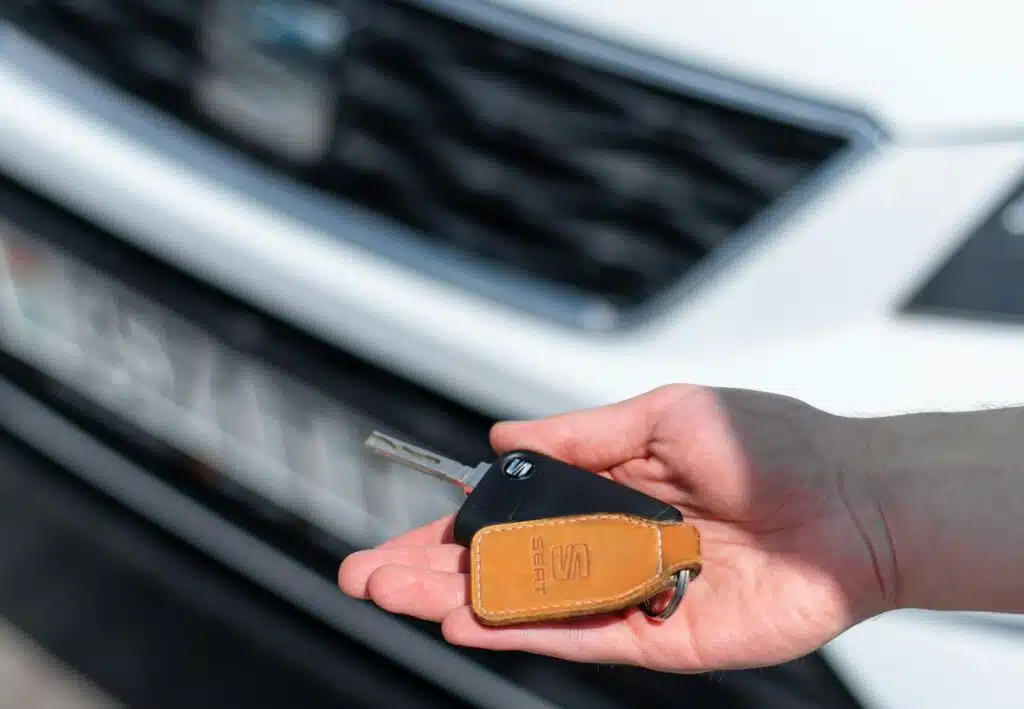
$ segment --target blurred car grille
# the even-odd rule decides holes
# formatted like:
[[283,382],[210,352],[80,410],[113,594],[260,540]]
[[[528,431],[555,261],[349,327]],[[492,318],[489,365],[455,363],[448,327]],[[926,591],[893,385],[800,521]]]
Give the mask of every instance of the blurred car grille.
[[190,124],[260,158],[305,183],[364,207],[473,255],[597,297],[622,309],[637,305],[666,288],[845,146],[847,139],[728,108],[579,63],[400,0],[340,5],[354,28],[324,68],[337,109],[331,112],[330,146],[314,161],[286,161],[209,119],[195,103],[195,85],[205,63],[202,47],[203,3],[196,0],[39,0],[18,3],[17,21],[41,40],[97,73]]

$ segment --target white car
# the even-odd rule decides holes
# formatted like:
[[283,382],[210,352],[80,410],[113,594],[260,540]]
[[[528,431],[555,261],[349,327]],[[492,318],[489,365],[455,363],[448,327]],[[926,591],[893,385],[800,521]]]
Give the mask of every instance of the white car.
[[[1017,404],[1024,396],[1024,93],[1018,90],[1024,6],[1014,3],[813,2],[508,0],[15,0],[0,9],[0,338],[9,360],[34,374],[0,379],[0,421],[113,495],[334,625],[485,707],[626,705],[553,669],[544,683],[497,672],[406,624],[339,597],[328,580],[191,495],[130,444],[68,402],[78,396],[152,439],[189,454],[216,488],[273,519],[307,524],[314,543],[336,550],[362,546],[455,508],[460,497],[439,483],[367,458],[360,443],[374,426],[389,429],[472,463],[486,454],[486,426],[499,417],[531,417],[617,400],[674,380],[753,388],[792,394],[836,413],[855,415]],[[1024,623],[1013,617],[905,612],[879,617],[837,638],[809,666],[783,674],[739,673],[722,684],[754,706],[1003,707],[1023,686]]]

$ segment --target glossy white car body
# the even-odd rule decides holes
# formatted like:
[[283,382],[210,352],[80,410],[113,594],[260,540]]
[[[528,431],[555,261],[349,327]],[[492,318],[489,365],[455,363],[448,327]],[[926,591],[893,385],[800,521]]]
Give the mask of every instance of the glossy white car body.
[[[959,409],[1024,402],[1024,328],[901,315],[899,308],[1024,175],[1024,95],[1018,85],[1024,58],[1019,39],[1024,6],[1006,2],[974,4],[887,2],[835,3],[662,0],[598,3],[581,0],[502,0],[509,5],[609,39],[747,81],[865,113],[885,134],[873,148],[835,176],[787,219],[694,291],[637,328],[609,335],[581,332],[516,312],[334,240],[214,178],[190,170],[168,152],[118,131],[87,106],[60,91],[26,59],[30,50],[12,33],[0,36],[0,168],[134,242],[327,338],[458,400],[508,416],[535,416],[616,400],[673,380],[746,387],[791,394],[838,413],[863,415],[931,409]],[[1017,619],[900,613],[875,619],[831,642],[826,655],[868,708],[907,709],[937,706],[1002,707],[1019,692],[1024,664],[1024,623]]]

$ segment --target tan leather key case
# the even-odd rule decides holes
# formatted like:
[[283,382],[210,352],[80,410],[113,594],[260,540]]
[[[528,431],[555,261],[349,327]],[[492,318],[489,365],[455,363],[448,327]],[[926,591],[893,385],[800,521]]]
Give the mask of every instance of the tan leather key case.
[[695,527],[688,523],[658,522],[623,514],[593,514],[495,525],[481,529],[472,538],[470,576],[472,608],[483,625],[498,626],[567,619],[613,612],[634,606],[669,588],[676,573],[683,570],[699,572],[701,564],[699,533]]

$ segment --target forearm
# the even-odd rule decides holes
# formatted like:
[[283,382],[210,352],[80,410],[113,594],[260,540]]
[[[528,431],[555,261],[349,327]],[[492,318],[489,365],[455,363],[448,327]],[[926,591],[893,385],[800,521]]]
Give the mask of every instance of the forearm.
[[894,602],[897,606],[946,610],[1024,612],[1024,408],[962,413],[917,414],[855,421],[860,443],[853,463],[864,473],[892,544],[892,560],[897,580]]

